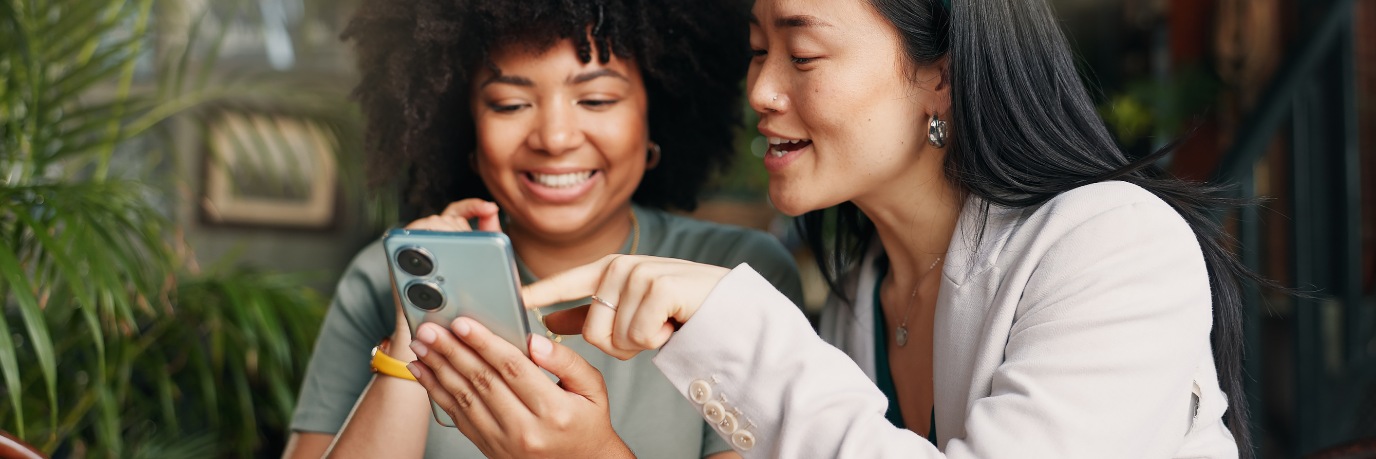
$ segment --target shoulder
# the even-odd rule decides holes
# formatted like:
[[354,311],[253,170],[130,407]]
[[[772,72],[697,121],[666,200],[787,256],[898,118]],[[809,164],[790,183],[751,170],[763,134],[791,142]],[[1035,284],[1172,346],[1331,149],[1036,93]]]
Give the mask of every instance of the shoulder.
[[1062,193],[1041,206],[1036,213],[1044,213],[1050,217],[1069,223],[1087,221],[1101,217],[1108,217],[1116,219],[1133,219],[1137,217],[1149,217],[1161,220],[1157,223],[1168,225],[1174,223],[1185,224],[1184,219],[1168,204],[1155,194],[1137,185],[1119,181],[1109,181],[1085,185]]
[[336,289],[336,304],[353,305],[370,305],[380,298],[385,299],[390,296],[391,282],[388,264],[381,239],[367,245],[356,254],[342,275]]
[[346,275],[360,275],[370,279],[381,279],[389,281],[388,265],[382,240],[378,239],[364,247],[354,256],[346,270]]
[[1084,186],[1065,192],[1037,208],[1028,210],[1019,221],[1002,252],[1020,254],[1001,264],[1007,269],[1020,264],[1040,272],[1042,276],[1059,277],[1063,275],[1098,277],[1108,275],[1106,271],[1119,274],[1132,273],[1137,277],[1171,277],[1185,275],[1207,278],[1203,252],[1193,228],[1177,210],[1153,193],[1139,186],[1123,182],[1103,182]]
[[981,232],[973,213],[978,207],[968,205],[965,212],[972,212],[970,217],[963,216],[962,230],[958,233],[968,247],[978,247],[973,263],[964,270],[955,270],[952,274],[958,282],[989,267],[1000,266],[1005,272],[1019,265],[1037,266],[1046,264],[1043,257],[1051,255],[1106,259],[1129,253],[1178,261],[1196,262],[1203,269],[1203,254],[1193,228],[1177,210],[1150,191],[1131,183],[1112,181],[1085,185],[1062,193],[1039,206],[1023,209],[1010,209],[991,206]]
[[1085,185],[1062,193],[1031,212],[1024,223],[1038,229],[1042,239],[1080,238],[1085,237],[1108,240],[1141,237],[1187,242],[1192,246],[1197,244],[1193,230],[1181,214],[1158,196],[1138,185],[1119,181],[1111,181]]

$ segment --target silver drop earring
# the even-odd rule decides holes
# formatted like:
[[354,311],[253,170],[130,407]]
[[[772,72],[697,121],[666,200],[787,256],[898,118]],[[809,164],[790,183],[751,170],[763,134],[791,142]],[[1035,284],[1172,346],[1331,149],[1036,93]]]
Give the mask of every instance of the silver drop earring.
[[934,114],[929,121],[929,125],[928,140],[929,144],[938,148],[943,148],[946,144],[946,140],[948,132],[946,121],[939,120]]

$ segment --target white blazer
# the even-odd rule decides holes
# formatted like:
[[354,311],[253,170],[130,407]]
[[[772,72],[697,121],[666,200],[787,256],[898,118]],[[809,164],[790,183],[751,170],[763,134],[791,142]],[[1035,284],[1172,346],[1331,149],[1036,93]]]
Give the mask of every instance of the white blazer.
[[1144,189],[1119,181],[1081,186],[1032,209],[991,209],[986,225],[979,227],[977,199],[967,202],[947,254],[936,305],[933,367],[937,445],[886,420],[887,399],[874,384],[874,260],[882,249],[874,249],[846,281],[854,306],[829,301],[819,338],[797,308],[747,265],[740,265],[719,282],[694,317],[663,346],[653,362],[745,458],[1115,458],[1237,458],[1233,437],[1221,421],[1228,402],[1218,386],[1209,337],[1212,321],[1210,288],[1201,249],[1190,227],[1171,207]]

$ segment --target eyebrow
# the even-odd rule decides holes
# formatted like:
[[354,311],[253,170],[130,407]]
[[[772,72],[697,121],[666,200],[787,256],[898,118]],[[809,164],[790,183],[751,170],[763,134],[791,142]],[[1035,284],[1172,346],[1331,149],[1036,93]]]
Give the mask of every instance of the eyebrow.
[[[569,84],[580,84],[604,76],[614,77],[622,80],[629,81],[625,76],[616,71],[611,69],[604,68],[573,76],[569,80]],[[479,87],[485,87],[490,84],[495,83],[501,83],[527,87],[535,87],[534,83],[529,79],[521,76],[501,75],[499,74],[485,80]]]
[[580,84],[604,76],[614,77],[623,80],[630,82],[625,76],[614,70],[607,68],[603,68],[597,70],[583,73],[570,78],[569,83],[572,84]]
[[530,80],[524,77],[497,74],[489,78],[480,85],[480,88],[493,83],[502,83],[527,87],[533,87],[534,83]]
[[806,15],[796,15],[776,19],[774,22],[775,28],[810,27],[831,27],[832,25],[814,16]]
[[[815,27],[832,27],[832,25],[814,16],[806,15],[796,15],[775,19],[774,24],[776,28]],[[750,13],[748,18],[748,22],[757,26],[761,23],[754,14]]]

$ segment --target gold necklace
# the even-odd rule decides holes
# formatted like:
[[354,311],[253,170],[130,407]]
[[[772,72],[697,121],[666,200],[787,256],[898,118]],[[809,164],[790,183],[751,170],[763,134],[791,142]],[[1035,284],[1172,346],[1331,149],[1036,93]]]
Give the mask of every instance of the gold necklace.
[[908,337],[908,331],[906,328],[906,323],[913,307],[918,289],[924,279],[935,267],[942,259],[942,257],[938,257],[929,268],[918,280],[912,292],[908,306],[901,324],[895,329],[895,339],[896,343],[900,348],[906,345]]
[[[630,216],[632,227],[632,243],[628,255],[637,255],[640,240],[640,225],[636,213],[632,207],[630,212]],[[545,333],[547,338],[554,342],[558,343],[562,341],[562,336],[549,331],[547,326],[545,326],[545,316],[540,309],[535,309],[534,311],[541,326],[547,329]]]

